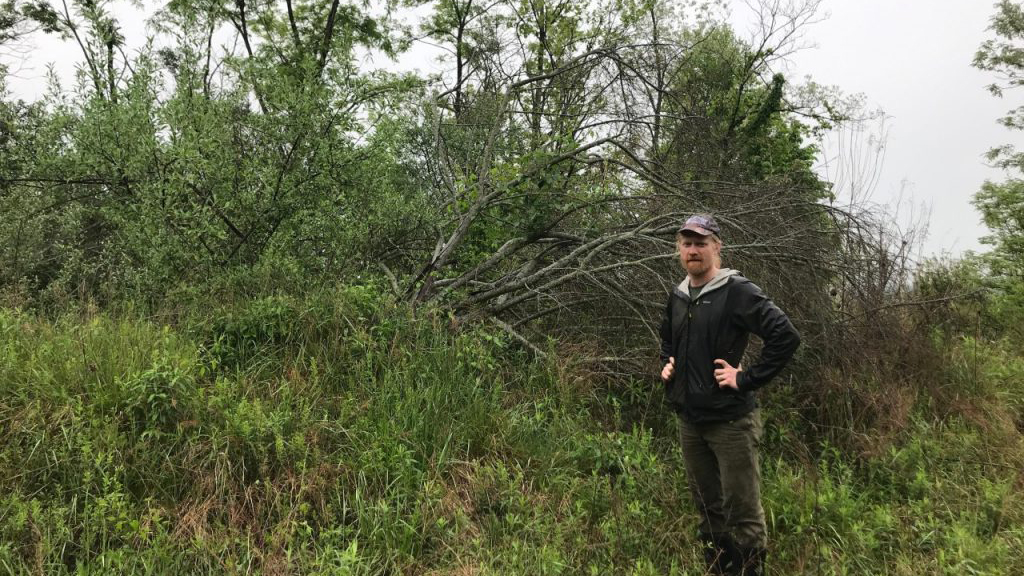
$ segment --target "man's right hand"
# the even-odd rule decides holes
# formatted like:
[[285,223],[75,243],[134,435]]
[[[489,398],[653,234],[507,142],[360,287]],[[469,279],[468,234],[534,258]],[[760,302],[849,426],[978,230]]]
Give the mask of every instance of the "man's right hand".
[[670,380],[674,373],[674,357],[670,357],[669,362],[665,364],[661,373],[661,379],[666,382]]

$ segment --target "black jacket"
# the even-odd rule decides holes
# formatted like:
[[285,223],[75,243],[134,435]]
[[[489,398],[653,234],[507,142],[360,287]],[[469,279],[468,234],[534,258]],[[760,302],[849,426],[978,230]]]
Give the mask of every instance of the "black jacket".
[[[754,284],[733,270],[722,269],[692,302],[689,295],[689,278],[673,290],[669,297],[661,327],[661,360],[667,364],[669,357],[675,357],[675,374],[666,384],[666,401],[688,421],[695,423],[736,419],[755,408],[755,391],[777,375],[792,357],[800,342],[800,336],[784,313]],[[737,375],[738,391],[720,388],[714,377],[715,359],[723,359],[735,367],[739,365],[748,343],[749,332],[758,335],[765,342],[760,357],[752,366],[746,367]]]

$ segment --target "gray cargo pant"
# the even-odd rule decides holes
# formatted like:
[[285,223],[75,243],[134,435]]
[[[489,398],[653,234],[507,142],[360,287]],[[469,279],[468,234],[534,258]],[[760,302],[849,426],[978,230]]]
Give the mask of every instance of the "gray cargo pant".
[[766,544],[766,525],[760,497],[760,476],[758,450],[762,434],[760,410],[754,411],[735,420],[700,424],[690,424],[680,417],[680,437],[692,498],[702,518],[700,529],[704,534],[715,535],[730,533],[741,548],[763,548]]

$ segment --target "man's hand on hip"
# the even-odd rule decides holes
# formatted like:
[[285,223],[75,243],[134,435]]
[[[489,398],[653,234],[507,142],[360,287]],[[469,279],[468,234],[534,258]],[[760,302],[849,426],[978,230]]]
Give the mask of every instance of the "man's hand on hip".
[[730,388],[738,391],[737,375],[742,369],[742,365],[738,368],[734,368],[726,361],[722,359],[715,359],[714,364],[719,367],[713,372],[720,388]]
[[674,373],[674,357],[670,357],[669,362],[665,364],[661,373],[661,379],[666,382],[671,379]]

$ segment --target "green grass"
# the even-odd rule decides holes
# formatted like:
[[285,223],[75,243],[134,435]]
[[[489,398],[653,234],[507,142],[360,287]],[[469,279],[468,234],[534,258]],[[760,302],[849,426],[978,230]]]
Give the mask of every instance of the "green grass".
[[[147,318],[129,309],[116,313],[83,312],[51,319],[13,310],[0,310],[0,574],[129,573],[148,574],[702,574],[695,544],[696,515],[690,506],[673,424],[651,382],[597,382],[570,358],[533,359],[497,334],[476,328],[457,328],[444,316],[389,305],[366,288],[343,288],[303,297],[277,296],[233,299],[217,306],[186,306],[170,316]],[[764,492],[774,574],[1014,574],[1024,563],[1024,501],[1021,434],[1012,424],[1022,403],[1021,362],[1007,350],[989,347],[986,374],[1015,384],[978,386],[970,381],[977,365],[956,360],[974,349],[962,342],[950,353],[950,388],[962,388],[970,410],[940,413],[923,398],[907,427],[882,450],[868,456],[809,441],[807,425],[787,411],[785,389],[770,391],[765,400]]]

